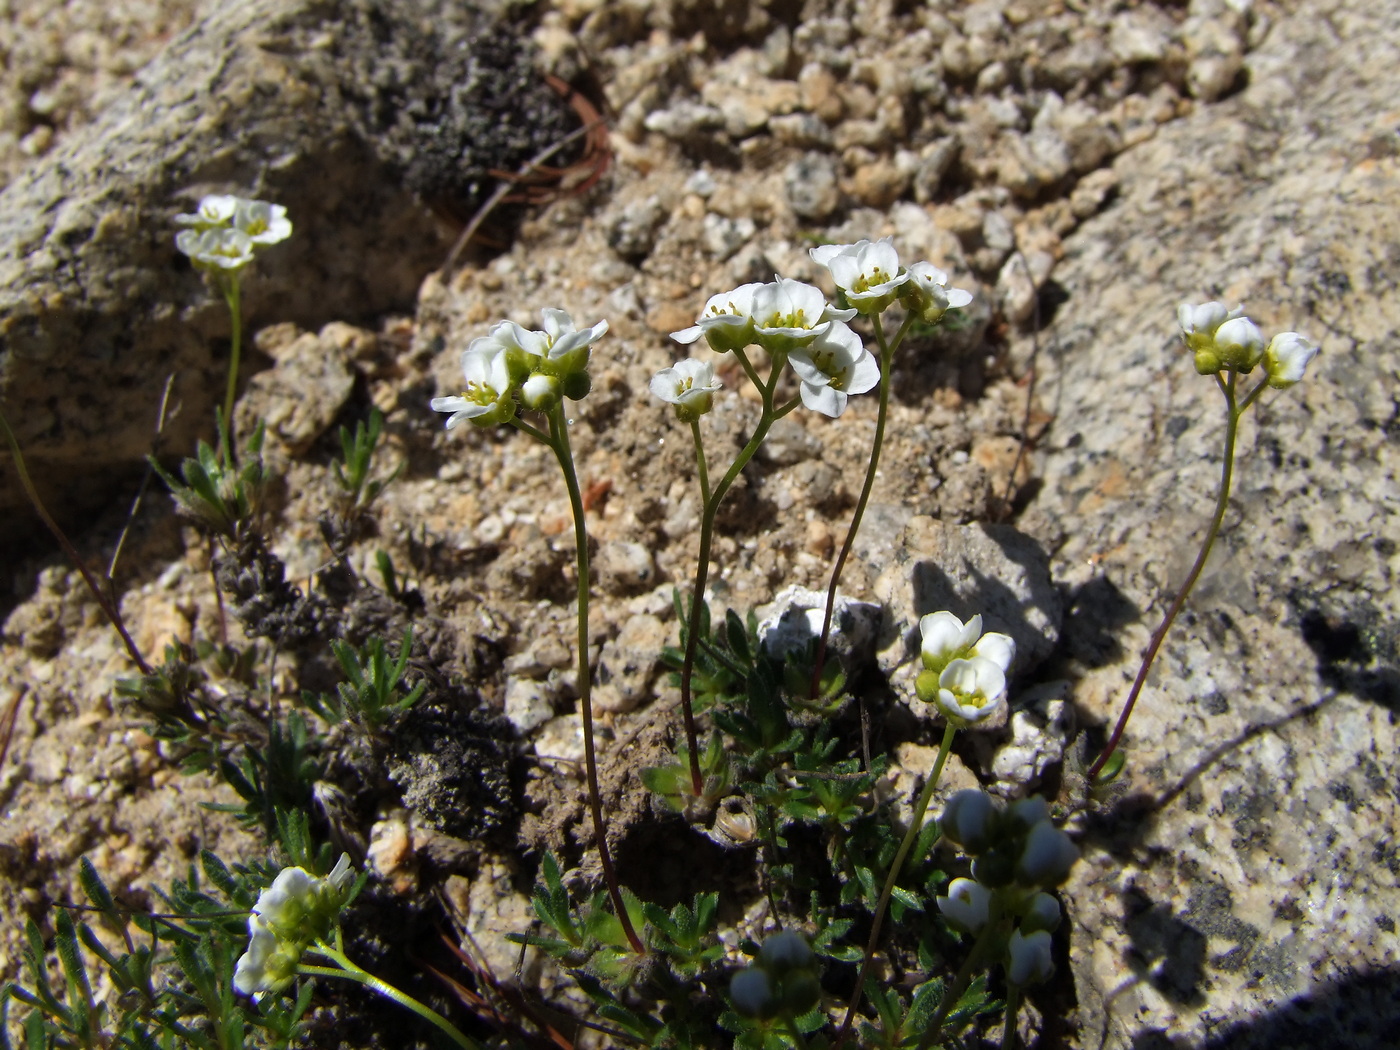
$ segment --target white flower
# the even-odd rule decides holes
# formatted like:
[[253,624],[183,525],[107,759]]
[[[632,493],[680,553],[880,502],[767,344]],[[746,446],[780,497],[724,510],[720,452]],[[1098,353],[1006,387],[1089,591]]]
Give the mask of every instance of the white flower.
[[310,874],[301,867],[290,867],[282,870],[277,876],[271,886],[262,891],[252,910],[265,924],[284,934],[293,935],[299,930],[304,920],[315,908],[322,880]]
[[996,809],[990,797],[980,789],[964,789],[954,794],[947,802],[939,822],[944,837],[971,853],[979,853],[987,846],[989,829],[996,814]]
[[340,857],[330,873],[325,878],[325,882],[337,893],[343,896],[354,882],[356,877],[349,854],[343,851]]
[[249,920],[250,941],[248,948],[236,964],[233,985],[238,992],[249,995],[278,992],[292,980],[301,950],[289,951],[276,934],[261,917],[255,914]]
[[1009,938],[1006,965],[1007,981],[1019,986],[1043,982],[1054,973],[1050,934],[1043,929],[1024,936],[1018,928]]
[[938,676],[938,690],[934,701],[945,716],[955,725],[965,727],[985,720],[997,710],[1003,699],[1005,688],[1005,673],[999,665],[986,658],[974,657],[970,659],[953,659]]
[[284,206],[264,201],[233,198],[236,204],[232,219],[233,228],[244,231],[254,244],[262,246],[276,244],[290,236],[292,232],[292,224],[287,218],[287,210]]
[[1015,652],[1014,641],[1007,635],[994,632],[982,634],[982,616],[976,613],[965,624],[951,612],[941,611],[923,616],[920,621],[922,661],[926,669],[940,673],[953,659],[969,656],[986,659],[998,665],[1004,673],[1009,671]]
[[233,218],[241,198],[231,195],[206,195],[200,202],[195,212],[177,214],[174,219],[179,225],[192,227],[197,231],[227,226]]
[[485,340],[476,340],[462,354],[461,360],[466,387],[460,396],[439,397],[431,399],[430,406],[434,411],[452,413],[446,427],[450,430],[466,418],[479,426],[489,426],[509,420],[514,413],[514,403],[506,353],[500,346]]
[[973,295],[964,289],[947,288],[948,274],[927,262],[918,262],[909,266],[906,272],[907,281],[900,290],[899,297],[904,307],[918,314],[926,324],[937,324],[949,309],[961,308],[971,303]]
[[1244,315],[1242,306],[1229,309],[1217,300],[1194,306],[1184,303],[1178,306],[1178,320],[1188,347],[1193,352],[1195,369],[1202,375],[1215,374],[1225,368],[1244,373],[1251,371],[1264,355],[1265,348],[1262,332]]
[[778,278],[773,282],[759,286],[754,293],[753,302],[754,340],[771,353],[787,352],[810,343],[829,329],[834,321],[848,321],[857,314],[854,309],[838,310],[828,304],[820,290],[814,286],[790,279]]
[[1284,332],[1274,336],[1265,351],[1264,362],[1270,386],[1281,389],[1294,385],[1302,379],[1307,366],[1319,350],[1318,346],[1297,332]]
[[684,422],[693,422],[711,409],[715,392],[723,387],[715,376],[713,365],[693,359],[683,359],[673,366],[658,371],[650,382],[650,391],[664,402],[674,405],[677,417]]
[[865,349],[859,337],[842,321],[834,321],[808,345],[795,347],[791,352],[790,361],[801,382],[800,393],[804,406],[833,418],[838,417],[844,412],[849,395],[866,392],[878,384],[880,377],[879,367],[873,355]]
[[499,348],[505,350],[513,382],[520,383],[532,372],[539,371],[561,378],[586,371],[589,362],[592,344],[608,331],[608,322],[604,319],[588,329],[578,330],[569,314],[560,309],[546,308],[542,311],[544,330],[530,330],[509,320],[492,327],[488,336],[474,341],[468,350],[492,351]]
[[950,883],[947,896],[936,897],[936,905],[950,925],[966,933],[978,934],[988,921],[991,892],[975,880],[959,877]]
[[218,271],[238,271],[253,261],[253,243],[246,233],[236,229],[223,227],[211,227],[203,229],[191,228],[180,231],[176,238],[177,249],[191,258],[197,267]]
[[817,262],[830,270],[835,285],[844,292],[849,304],[862,314],[879,314],[894,301],[900,289],[910,278],[909,271],[901,271],[898,256],[889,237],[876,242],[861,240],[851,245],[823,245],[811,249],[809,254]]
[[751,283],[712,297],[708,300],[696,325],[671,334],[671,338],[683,344],[691,344],[704,335],[711,348],[720,353],[747,347],[754,342],[754,328],[753,309],[755,293],[762,285],[758,283]]

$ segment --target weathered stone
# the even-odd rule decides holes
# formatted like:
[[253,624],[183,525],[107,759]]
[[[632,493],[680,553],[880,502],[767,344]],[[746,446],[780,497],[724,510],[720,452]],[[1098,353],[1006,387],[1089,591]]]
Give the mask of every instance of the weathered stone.
[[801,218],[819,220],[830,216],[840,204],[840,198],[835,167],[832,159],[820,153],[808,153],[785,168],[783,179],[787,200],[794,214]]
[[[0,397],[46,502],[60,515],[104,502],[150,449],[163,385],[174,375],[173,400],[182,410],[168,419],[162,445],[180,453],[192,450],[196,436],[212,436],[212,406],[224,388],[228,311],[174,247],[174,213],[190,210],[204,192],[233,191],[286,204],[296,230],[291,240],[262,252],[242,284],[246,331],[267,320],[289,320],[314,330],[330,319],[357,320],[411,303],[424,273],[440,263],[448,242],[430,212],[409,192],[408,182],[427,193],[437,175],[420,131],[471,133],[473,143],[501,146],[491,157],[477,151],[476,186],[485,167],[513,168],[557,136],[566,109],[541,81],[497,76],[461,83],[444,106],[437,77],[466,71],[474,59],[466,40],[478,40],[488,63],[529,63],[518,46],[503,46],[479,12],[435,0],[396,4],[372,0],[253,0],[219,8],[177,40],[92,124],[5,187],[0,217]],[[31,528],[12,472],[0,477],[0,537]],[[469,173],[473,162],[454,146],[456,171]],[[388,97],[395,98],[393,129],[384,125]]]

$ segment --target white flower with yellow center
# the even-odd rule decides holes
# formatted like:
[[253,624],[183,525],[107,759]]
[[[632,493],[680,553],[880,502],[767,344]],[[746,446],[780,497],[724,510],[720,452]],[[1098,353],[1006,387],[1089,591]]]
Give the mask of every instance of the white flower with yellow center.
[[261,246],[276,244],[290,236],[292,232],[292,225],[287,216],[287,210],[284,206],[264,201],[235,198],[236,204],[231,220],[233,228],[243,231],[254,244]]
[[771,353],[786,353],[811,343],[830,328],[835,321],[848,321],[857,314],[854,309],[839,310],[829,305],[818,288],[795,280],[779,278],[773,282],[759,286],[753,297],[754,340]]
[[696,342],[703,334],[712,350],[722,353],[745,348],[754,342],[753,306],[755,293],[762,285],[758,283],[750,283],[709,298],[695,326],[672,333],[670,338],[687,345]]
[[907,309],[917,314],[927,324],[936,324],[942,320],[948,310],[960,308],[970,304],[974,296],[966,290],[946,287],[949,278],[947,273],[927,262],[919,262],[908,266],[906,273],[908,279],[899,292],[900,303]]
[[197,268],[218,272],[237,273],[253,261],[253,243],[246,233],[236,229],[224,227],[210,227],[205,229],[191,228],[180,231],[176,238],[177,250],[190,257]]
[[650,391],[663,401],[675,406],[677,418],[684,422],[693,422],[711,409],[715,392],[723,387],[715,376],[712,364],[692,359],[686,359],[657,372],[650,382]]
[[809,254],[818,263],[829,269],[836,287],[842,291],[851,307],[863,314],[879,314],[899,296],[900,288],[910,279],[910,272],[901,270],[898,256],[889,237],[876,242],[863,240],[847,245],[823,245],[811,249]]
[[1282,389],[1292,386],[1303,378],[1306,367],[1319,351],[1319,347],[1297,332],[1284,332],[1274,336],[1265,351],[1264,365],[1267,372],[1269,385],[1275,388]]
[[842,321],[833,321],[825,330],[808,344],[791,350],[789,361],[801,381],[800,395],[806,408],[834,418],[843,414],[850,394],[864,393],[877,385],[880,377],[879,367],[873,355],[865,349],[859,337]]
[[231,195],[222,195],[214,194],[203,197],[194,213],[182,213],[175,216],[176,224],[194,228],[197,232],[213,228],[227,227],[233,218],[241,198]]
[[465,419],[483,427],[505,422],[513,416],[515,409],[511,380],[504,349],[487,340],[476,340],[461,356],[465,385],[462,395],[432,398],[430,406],[434,411],[452,413],[446,425],[450,430]]

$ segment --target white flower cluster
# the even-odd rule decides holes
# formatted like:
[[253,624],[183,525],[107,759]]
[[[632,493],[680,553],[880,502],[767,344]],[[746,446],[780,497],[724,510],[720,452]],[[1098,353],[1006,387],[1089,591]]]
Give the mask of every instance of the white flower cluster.
[[922,670],[916,680],[916,692],[922,701],[934,704],[953,725],[962,728],[987,721],[1000,707],[1004,698],[1007,674],[1015,655],[1015,643],[1009,636],[994,632],[983,633],[981,614],[974,615],[965,623],[951,612],[944,611],[924,615],[920,621]]
[[953,879],[945,896],[936,897],[936,904],[946,921],[957,930],[975,935],[989,934],[999,940],[1008,981],[1018,985],[1038,983],[1048,979],[1054,971],[1050,936],[1062,920],[1059,902],[1045,890],[1064,882],[1078,857],[1078,851],[1067,835],[1052,823],[1046,803],[1039,797],[1025,798],[1000,811],[986,793],[971,788],[953,795],[938,822],[945,838],[973,856],[972,878]]
[[332,871],[323,878],[314,876],[300,867],[289,867],[280,872],[270,887],[262,891],[249,916],[250,945],[235,967],[234,988],[243,994],[254,995],[279,991],[291,982],[303,953],[316,940],[326,935],[346,902],[349,890],[355,879],[348,854],[343,854]]
[[[713,351],[725,353],[757,345],[771,354],[777,366],[789,361],[801,384],[800,395],[805,407],[834,418],[844,413],[850,395],[871,391],[880,381],[879,363],[847,323],[858,313],[877,316],[897,300],[929,323],[936,323],[948,309],[966,305],[973,298],[967,291],[946,288],[947,275],[926,262],[903,268],[889,239],[816,247],[809,254],[827,269],[850,306],[837,309],[815,286],[777,276],[773,282],[747,284],[710,298],[694,326],[671,334],[676,341],[689,346],[703,337]],[[710,409],[716,384],[712,370],[682,362],[659,373],[651,385],[654,394],[675,406],[681,420],[691,421]]]
[[211,271],[236,273],[251,263],[256,249],[278,243],[291,235],[292,227],[284,206],[230,195],[208,195],[201,200],[195,212],[175,215],[176,222],[185,228],[175,237],[178,251],[190,257],[197,267]]
[[1271,387],[1282,389],[1292,386],[1302,379],[1307,366],[1320,348],[1297,332],[1278,333],[1266,344],[1262,332],[1244,313],[1242,305],[1231,309],[1216,300],[1198,305],[1182,303],[1178,308],[1178,319],[1187,347],[1193,352],[1195,369],[1202,375],[1216,374],[1225,369],[1247,375],[1262,361]]
[[520,404],[529,409],[549,411],[565,396],[576,401],[587,395],[592,383],[588,372],[592,345],[608,331],[608,321],[602,320],[590,328],[578,330],[567,311],[547,308],[542,311],[543,330],[528,330],[513,322],[505,320],[492,328],[487,336],[475,339],[462,353],[461,361],[466,385],[462,395],[435,398],[429,403],[434,411],[451,413],[446,425],[449,430],[465,419],[482,428],[509,421],[517,410],[517,393]]

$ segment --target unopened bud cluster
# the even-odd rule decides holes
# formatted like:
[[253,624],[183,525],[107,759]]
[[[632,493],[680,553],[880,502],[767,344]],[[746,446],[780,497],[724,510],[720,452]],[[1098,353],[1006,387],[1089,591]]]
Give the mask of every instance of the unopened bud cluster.
[[768,938],[763,944],[753,965],[735,974],[730,983],[730,999],[735,1011],[742,1016],[763,1020],[781,1016],[796,1017],[809,1011],[819,1003],[821,991],[816,968],[816,957],[804,936],[793,930],[787,930]]
[[1292,386],[1302,379],[1307,365],[1320,349],[1296,331],[1279,333],[1266,343],[1262,331],[1245,315],[1241,305],[1231,309],[1216,300],[1198,305],[1182,304],[1178,307],[1178,318],[1188,349],[1192,351],[1196,370],[1202,375],[1217,374],[1224,370],[1247,374],[1262,362],[1271,387],[1282,389]]
[[1064,882],[1080,853],[1067,835],[1052,823],[1046,803],[1038,796],[1016,801],[1002,810],[986,793],[974,789],[958,792],[949,801],[939,822],[943,837],[973,857],[972,877],[952,880],[947,895],[937,898],[937,906],[949,924],[964,932],[980,935],[993,923],[993,934],[1005,939],[1002,955],[1008,979],[1018,985],[1042,982],[1053,972],[1050,934],[1060,924],[1060,903],[1047,891]]

